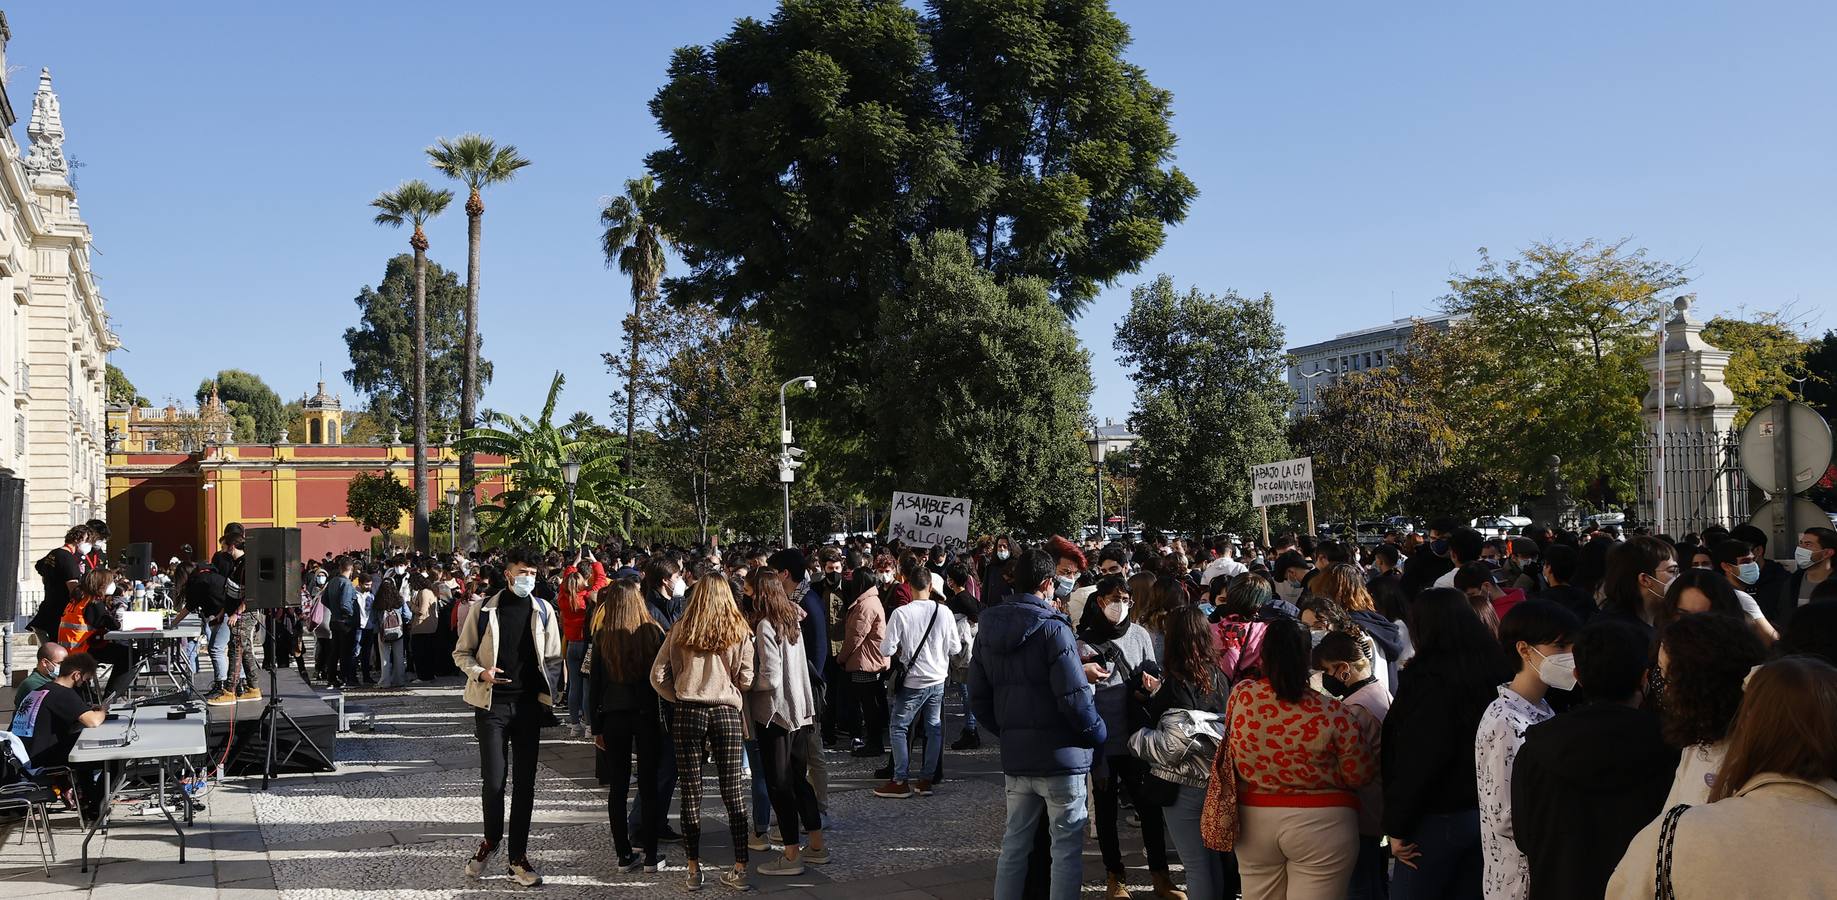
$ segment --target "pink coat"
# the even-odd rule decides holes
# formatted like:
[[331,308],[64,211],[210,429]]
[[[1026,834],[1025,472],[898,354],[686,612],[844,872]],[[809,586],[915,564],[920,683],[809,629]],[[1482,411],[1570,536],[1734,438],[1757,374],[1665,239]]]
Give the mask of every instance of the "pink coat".
[[880,672],[888,669],[888,659],[881,650],[886,628],[885,613],[876,587],[871,586],[850,605],[846,616],[843,641],[838,656],[844,670],[854,672]]

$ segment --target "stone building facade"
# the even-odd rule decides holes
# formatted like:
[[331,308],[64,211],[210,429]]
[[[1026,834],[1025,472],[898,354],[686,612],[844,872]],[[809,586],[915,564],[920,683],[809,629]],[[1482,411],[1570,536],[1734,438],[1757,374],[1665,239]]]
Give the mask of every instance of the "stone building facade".
[[[105,375],[107,354],[121,345],[109,327],[105,303],[91,271],[91,233],[82,218],[64,149],[65,129],[49,69],[39,73],[26,128],[27,145],[22,148],[15,136],[16,117],[8,83],[0,88],[0,190],[0,372],[0,409],[10,414],[0,425],[0,467],[26,482],[18,559],[10,561],[21,590],[21,609],[35,608],[40,587],[28,563],[56,545],[70,525],[103,515],[106,499]],[[6,72],[5,48],[12,35],[0,13],[0,72]]]

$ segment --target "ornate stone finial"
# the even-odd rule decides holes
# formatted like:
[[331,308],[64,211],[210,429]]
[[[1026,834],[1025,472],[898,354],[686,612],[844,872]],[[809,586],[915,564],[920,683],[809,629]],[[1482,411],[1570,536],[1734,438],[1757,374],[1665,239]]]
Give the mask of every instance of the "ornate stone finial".
[[49,68],[42,69],[27,131],[30,141],[29,153],[23,162],[34,186],[68,188],[69,167],[63,151],[64,133],[59,102],[52,86]]

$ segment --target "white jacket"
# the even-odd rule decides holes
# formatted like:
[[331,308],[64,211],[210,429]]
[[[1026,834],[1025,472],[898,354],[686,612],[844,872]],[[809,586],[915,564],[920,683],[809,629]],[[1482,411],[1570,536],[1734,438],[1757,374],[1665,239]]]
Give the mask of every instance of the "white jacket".
[[[467,677],[463,696],[468,704],[483,709],[491,708],[493,684],[479,680],[479,673],[496,666],[496,651],[499,640],[496,610],[502,593],[467,604],[453,654],[454,663]],[[565,649],[558,612],[551,604],[533,595],[528,599],[532,606],[529,622],[535,648],[545,684],[537,699],[540,704],[552,705],[554,688],[561,680],[561,670],[565,657]],[[483,633],[479,630],[483,619]]]

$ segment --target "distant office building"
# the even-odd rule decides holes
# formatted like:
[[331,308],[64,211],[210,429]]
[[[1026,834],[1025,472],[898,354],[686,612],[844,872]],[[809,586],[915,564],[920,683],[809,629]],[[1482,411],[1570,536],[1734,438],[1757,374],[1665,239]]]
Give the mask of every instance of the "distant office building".
[[1320,342],[1291,348],[1287,379],[1296,396],[1292,413],[1297,416],[1307,414],[1318,391],[1353,373],[1385,369],[1404,351],[1413,330],[1420,324],[1445,330],[1456,317],[1447,315],[1398,319],[1390,323],[1341,334]]

